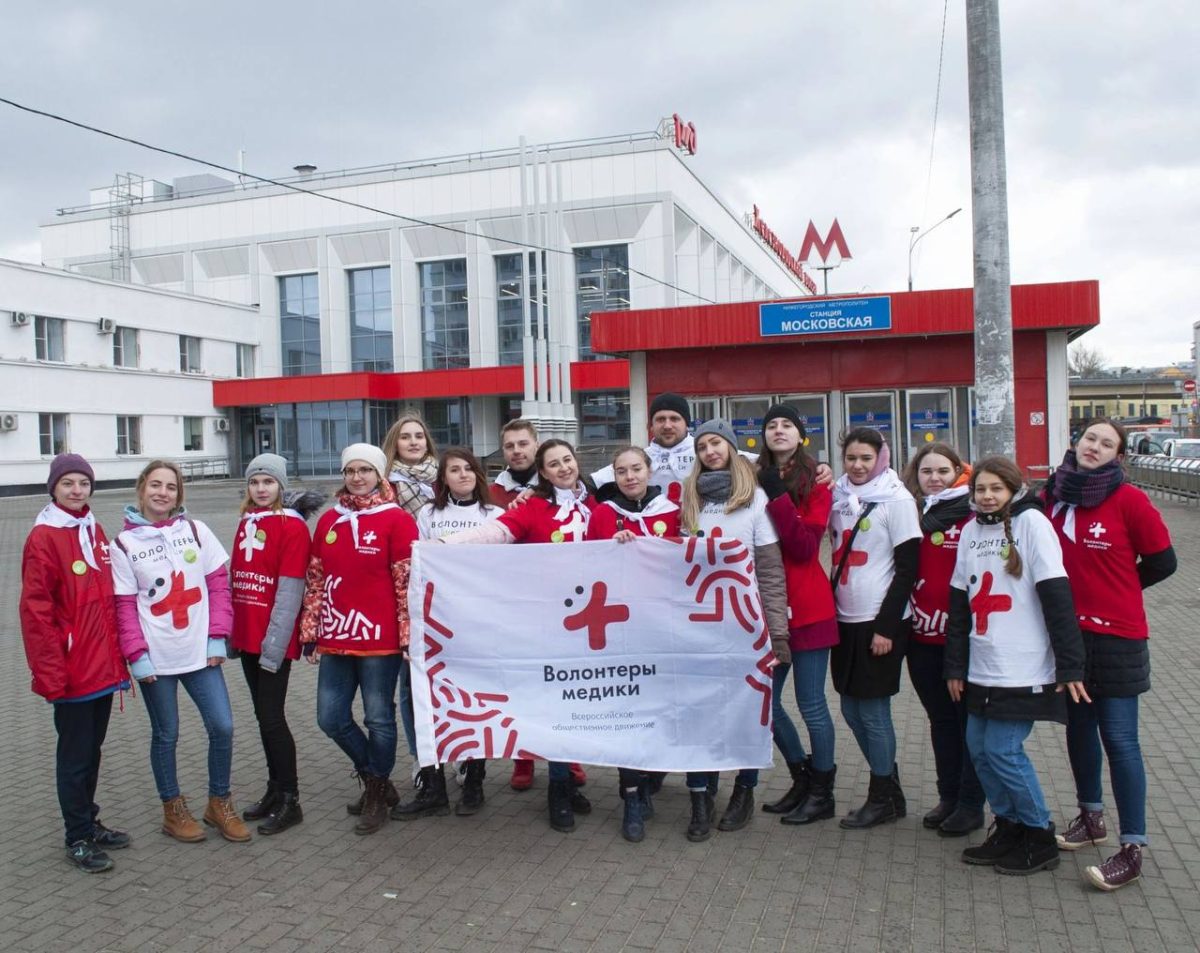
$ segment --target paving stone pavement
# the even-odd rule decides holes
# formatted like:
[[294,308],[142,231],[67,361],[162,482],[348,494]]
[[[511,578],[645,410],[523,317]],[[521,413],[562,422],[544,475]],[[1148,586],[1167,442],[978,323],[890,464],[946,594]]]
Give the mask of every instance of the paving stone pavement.
[[[442,817],[389,825],[372,837],[355,837],[343,804],[358,793],[344,757],[320,732],[315,721],[315,671],[301,663],[293,671],[288,715],[298,742],[305,823],[282,835],[238,846],[213,837],[198,845],[177,844],[159,833],[160,812],[148,761],[148,722],[141,700],[127,695],[108,732],[99,792],[105,822],[131,830],[134,846],[114,854],[115,871],[87,877],[64,860],[53,776],[54,731],[49,707],[30,692],[17,619],[21,546],[43,499],[5,499],[0,509],[0,717],[5,725],[0,750],[0,950],[27,953],[114,951],[387,951],[400,950],[719,951],[1184,951],[1200,947],[1200,685],[1195,637],[1200,566],[1190,559],[1200,544],[1200,513],[1177,504],[1161,503],[1182,560],[1179,573],[1150,592],[1155,688],[1143,701],[1141,730],[1149,777],[1149,848],[1142,882],[1109,896],[1087,887],[1082,868],[1102,859],[1098,848],[1064,856],[1059,870],[1020,879],[960,863],[961,841],[940,839],[920,826],[920,815],[937,800],[924,713],[907,683],[894,703],[901,769],[911,814],[898,823],[866,832],[843,832],[834,821],[788,829],[760,812],[748,828],[695,845],[684,840],[688,797],[678,776],[668,778],[643,844],[623,841],[614,769],[592,769],[587,790],[595,807],[571,835],[554,834],[545,823],[545,769],[528,793],[508,789],[508,764],[494,764],[486,782],[487,807],[473,818]],[[225,670],[235,710],[234,798],[242,806],[262,793],[265,769],[246,688],[236,662]],[[1074,793],[1061,728],[1041,724],[1029,744],[1059,826],[1074,816]],[[204,804],[204,731],[193,706],[181,702],[180,784],[195,806]],[[227,483],[188,487],[189,509],[228,541],[232,534],[240,486]],[[840,768],[836,792],[840,814],[865,796],[867,770],[835,708]],[[96,514],[114,534],[129,492],[105,491],[95,497]],[[787,787],[786,771],[765,772],[758,800],[774,799]],[[407,776],[408,760],[402,754],[396,774]]]

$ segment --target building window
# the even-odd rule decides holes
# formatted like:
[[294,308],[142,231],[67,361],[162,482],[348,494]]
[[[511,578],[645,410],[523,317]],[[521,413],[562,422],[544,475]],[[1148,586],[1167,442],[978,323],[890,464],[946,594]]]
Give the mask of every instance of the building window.
[[336,475],[340,469],[340,455],[343,448],[352,443],[366,441],[364,421],[365,410],[363,401],[336,401],[292,404],[280,404],[275,406],[279,447],[278,452],[287,458],[292,465],[288,470],[299,475]]
[[320,323],[317,274],[283,276],[278,279],[280,299],[280,325],[282,356],[282,371],[284,376],[321,373]]
[[425,370],[469,367],[469,345],[466,258],[420,263],[422,317],[423,366]]
[[1149,416],[1154,417],[1158,417],[1158,403],[1151,403],[1149,409]]
[[64,327],[65,323],[63,319],[38,316],[35,319],[35,337],[36,359],[42,361],[65,362]]
[[[524,304],[521,294],[521,258],[519,254],[495,256],[497,317],[498,327],[498,364],[523,364],[524,357],[523,348],[524,330],[523,326]],[[536,304],[536,258],[533,252],[527,254],[527,294],[530,309],[529,314],[531,334],[537,319]],[[542,301],[544,308],[547,303],[547,269],[545,253],[542,253]]]
[[628,245],[614,245],[575,249],[577,322],[578,324],[579,360],[597,360],[591,349],[591,313],[630,309],[628,261]]
[[183,417],[183,451],[203,451],[203,429],[204,417]]
[[118,326],[115,330],[113,340],[113,367],[137,367],[139,358],[138,349],[138,336],[137,329],[128,327]]
[[253,345],[247,344],[238,344],[236,351],[236,376],[239,378],[249,378],[254,376],[255,368],[255,350]]
[[185,335],[179,335],[179,363],[180,371],[186,373],[201,373],[201,338]]
[[356,371],[390,372],[394,371],[392,307],[389,266],[348,271],[350,327],[351,339],[351,370]]
[[50,456],[68,451],[67,432],[67,415],[61,414],[44,413],[39,415],[39,431],[40,451],[41,455]]
[[117,445],[116,454],[121,455],[139,455],[141,451],[141,418],[134,416],[120,416],[116,417]]
[[1133,402],[1129,402],[1127,416],[1132,417],[1135,415],[1135,405]]
[[392,401],[368,401],[367,406],[367,441],[377,446],[382,446],[385,437],[392,424],[401,416],[401,403]]
[[450,398],[443,400],[425,400],[422,406],[422,415],[437,446],[441,448],[448,446],[469,446],[470,438],[468,400],[458,398]]
[[580,427],[580,443],[628,443],[630,438],[629,396],[627,391],[599,391],[579,394],[577,417]]

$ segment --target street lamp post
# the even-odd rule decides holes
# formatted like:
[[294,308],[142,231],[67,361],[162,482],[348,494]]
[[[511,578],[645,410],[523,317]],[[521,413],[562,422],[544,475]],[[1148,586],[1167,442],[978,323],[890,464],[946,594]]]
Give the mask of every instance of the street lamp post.
[[908,291],[913,291],[913,278],[912,261],[913,249],[918,242],[935,229],[962,211],[961,207],[954,210],[930,227],[922,232],[919,226],[911,226],[910,231],[910,241],[908,251]]

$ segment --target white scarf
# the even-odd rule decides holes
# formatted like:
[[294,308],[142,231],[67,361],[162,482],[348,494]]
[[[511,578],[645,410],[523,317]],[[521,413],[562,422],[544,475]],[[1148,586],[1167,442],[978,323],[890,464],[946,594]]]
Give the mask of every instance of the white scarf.
[[922,514],[926,513],[935,505],[942,502],[958,498],[969,493],[970,489],[969,484],[964,484],[960,486],[954,486],[946,488],[932,495],[926,495],[923,499],[923,505]]
[[360,516],[374,514],[392,508],[399,508],[395,502],[387,502],[359,510],[350,509],[337,502],[333,508],[340,515],[331,526],[330,531],[342,522],[349,522],[353,541],[356,550],[360,548],[358,526],[358,520]]
[[[280,510],[268,509],[242,514],[241,521],[246,523],[245,532],[245,539],[256,539],[257,523],[260,519],[277,515],[282,515],[299,519],[303,522],[307,521],[296,509],[284,508]],[[246,562],[252,561],[253,551],[264,547],[261,545],[250,544],[243,547]]]
[[1055,517],[1064,508],[1066,508],[1066,514],[1064,518],[1063,529],[1063,535],[1072,542],[1076,542],[1076,505],[1067,503],[1060,500],[1056,500],[1053,505],[1051,512],[1051,518]]
[[694,437],[689,433],[683,440],[669,448],[662,447],[652,441],[645,449],[652,462],[652,471],[657,474],[666,471],[674,475],[675,479],[682,482],[690,473],[695,463],[695,454]]
[[564,522],[571,516],[572,510],[580,513],[585,529],[588,524],[591,512],[585,501],[588,495],[588,488],[580,483],[575,489],[570,490],[554,487],[555,495],[554,502],[559,505],[554,515],[554,519],[559,522]]
[[72,516],[55,503],[51,503],[44,507],[35,520],[35,524],[67,529],[77,528],[79,545],[84,559],[92,569],[99,569],[94,554],[95,526],[96,524],[94,516],[90,510],[84,516]]
[[860,515],[864,503],[884,503],[906,499],[911,501],[912,497],[900,478],[892,468],[886,468],[876,477],[864,484],[858,485],[850,482],[848,474],[843,473],[835,483],[833,488],[834,504],[843,510],[855,520]]
[[510,492],[518,492],[535,487],[539,482],[539,477],[536,470],[528,483],[519,483],[513,476],[510,471],[506,468],[499,473],[495,480],[495,484],[504,490]]
[[642,534],[649,537],[660,535],[653,531],[646,521],[650,517],[658,516],[668,513],[678,511],[679,507],[661,494],[656,496],[639,512],[632,512],[625,509],[615,500],[606,500],[604,504],[614,510],[623,520],[635,522],[641,526]]

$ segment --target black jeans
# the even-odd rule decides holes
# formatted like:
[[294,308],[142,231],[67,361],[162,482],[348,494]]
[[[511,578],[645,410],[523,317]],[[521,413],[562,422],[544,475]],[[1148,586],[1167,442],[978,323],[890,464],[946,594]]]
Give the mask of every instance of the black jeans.
[[981,810],[986,799],[975,771],[965,743],[966,707],[964,703],[954,703],[949,694],[943,672],[944,646],[924,643],[909,638],[906,658],[911,681],[927,714],[937,777],[939,799],[956,803],[966,808]]
[[99,808],[95,801],[102,747],[108,727],[112,705],[112,694],[88,701],[54,704],[54,719],[58,737],[56,753],[56,770],[57,792],[65,827],[65,841],[68,846],[80,840],[92,837]]
[[291,659],[284,659],[278,672],[272,673],[264,670],[259,666],[260,655],[243,652],[241,656],[242,667],[251,696],[268,767],[268,778],[281,792],[298,794],[297,763],[295,743],[286,720],[285,705],[291,665]]

